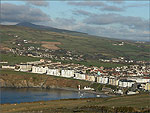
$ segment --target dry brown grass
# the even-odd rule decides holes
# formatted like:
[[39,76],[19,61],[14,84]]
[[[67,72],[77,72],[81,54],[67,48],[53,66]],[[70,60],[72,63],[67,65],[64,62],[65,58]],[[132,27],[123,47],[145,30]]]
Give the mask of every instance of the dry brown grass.
[[53,50],[56,50],[61,49],[55,45],[60,45],[62,43],[58,42],[52,42],[42,41],[41,44],[42,42],[42,47]]
[[11,49],[1,44],[0,46],[0,50],[9,50]]
[[[76,112],[85,113],[106,113],[104,112],[111,113],[135,113],[140,112],[149,113],[150,109],[149,108],[150,103],[146,103],[144,102],[148,100],[146,99],[150,97],[150,95],[148,94],[144,94],[140,95],[124,96],[119,97],[103,98],[94,98],[76,99],[65,99],[59,100],[43,101],[27,103],[13,104],[2,104],[1,107],[2,113],[33,113],[31,112],[38,113],[42,112],[45,113],[72,113]],[[140,103],[135,106],[134,103],[139,101],[138,98],[142,98],[143,99]],[[124,101],[125,102],[121,105],[120,105],[116,103],[120,103],[120,101]],[[115,98],[116,100],[116,98],[118,99],[113,102],[112,100]],[[131,97],[135,99],[133,101],[131,98]],[[110,103],[115,103],[112,105],[110,105]],[[127,102],[127,100],[129,101],[131,102]],[[106,102],[110,101],[109,103]],[[106,103],[108,104],[105,104]]]

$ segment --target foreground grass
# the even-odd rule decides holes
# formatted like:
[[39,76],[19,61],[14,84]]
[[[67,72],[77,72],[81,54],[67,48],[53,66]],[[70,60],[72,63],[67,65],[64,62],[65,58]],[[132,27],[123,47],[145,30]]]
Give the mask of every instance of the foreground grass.
[[105,98],[97,98],[79,99],[68,99],[58,100],[34,102],[30,103],[12,104],[5,104],[1,105],[1,107],[2,113],[4,113],[27,112],[29,113],[34,112],[38,113],[39,112],[47,113],[54,112],[72,112],[84,112],[88,113],[101,112],[139,112],[146,112],[148,113],[150,110],[150,94],[138,94],[140,95],[122,96],[113,97]]

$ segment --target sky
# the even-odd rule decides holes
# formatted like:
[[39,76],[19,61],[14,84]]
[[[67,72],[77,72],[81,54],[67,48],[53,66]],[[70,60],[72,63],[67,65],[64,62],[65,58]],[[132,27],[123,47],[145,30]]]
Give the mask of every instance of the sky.
[[113,38],[124,39],[144,41],[150,41],[150,17],[149,13],[150,5],[150,1],[148,0],[93,0],[95,1],[89,0],[32,0],[34,1],[28,0],[16,0],[18,1],[10,0],[1,0],[0,15],[0,20],[1,24],[9,25],[13,25],[20,22],[30,22],[36,24],[48,26],[58,28],[69,30],[78,31],[90,34],[90,35],[94,35]]

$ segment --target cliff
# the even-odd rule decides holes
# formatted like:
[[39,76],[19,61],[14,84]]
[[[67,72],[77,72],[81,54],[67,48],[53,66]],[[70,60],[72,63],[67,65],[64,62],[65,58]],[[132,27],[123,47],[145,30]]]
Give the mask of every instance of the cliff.
[[9,70],[2,70],[0,73],[0,87],[12,87],[21,88],[25,87],[27,88],[31,87],[48,88],[74,88],[76,89],[78,85],[81,85],[82,89],[85,86],[89,86],[90,84],[90,82],[78,80],[76,80],[69,78],[56,77],[56,76],[43,75],[30,73],[20,72],[16,72]]

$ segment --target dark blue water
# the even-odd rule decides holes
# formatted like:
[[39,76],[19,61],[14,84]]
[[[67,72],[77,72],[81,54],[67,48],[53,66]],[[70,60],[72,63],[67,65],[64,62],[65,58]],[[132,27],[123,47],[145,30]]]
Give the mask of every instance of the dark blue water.
[[[21,89],[13,88],[1,88],[1,104],[8,103],[17,103],[28,102],[39,101],[56,100],[60,99],[77,98],[82,98],[97,97],[97,94],[94,94],[82,92],[73,91],[58,89],[48,89],[32,88],[19,88]],[[105,95],[101,95],[101,97],[108,97]]]

